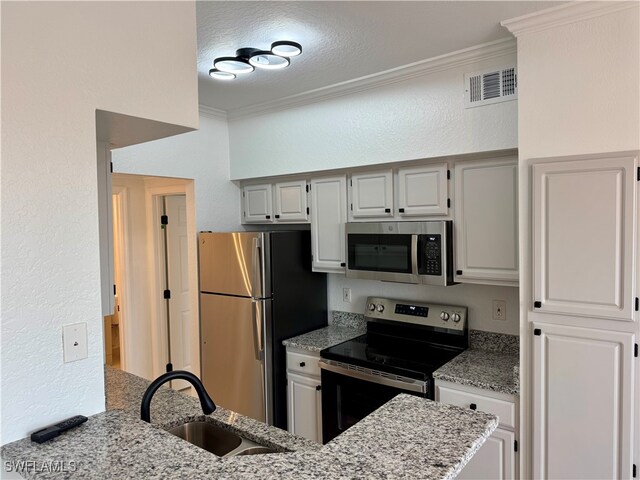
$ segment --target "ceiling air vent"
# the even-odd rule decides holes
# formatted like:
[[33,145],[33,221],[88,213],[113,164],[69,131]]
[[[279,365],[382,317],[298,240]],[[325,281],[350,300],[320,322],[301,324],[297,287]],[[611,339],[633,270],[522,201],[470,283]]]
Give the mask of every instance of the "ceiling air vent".
[[514,66],[501,68],[495,70],[495,68],[479,72],[465,74],[465,108],[469,108],[489,104],[517,99],[517,72]]

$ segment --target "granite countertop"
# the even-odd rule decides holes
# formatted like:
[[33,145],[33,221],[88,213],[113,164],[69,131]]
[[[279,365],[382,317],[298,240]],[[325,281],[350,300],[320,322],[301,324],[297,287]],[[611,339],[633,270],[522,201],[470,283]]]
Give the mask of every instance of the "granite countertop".
[[[434,402],[410,395],[399,395],[324,447],[222,408],[208,416],[202,415],[197,399],[163,387],[156,394],[152,403],[151,424],[139,420],[139,407],[142,394],[150,382],[126,373],[106,368],[107,411],[93,416],[84,424],[42,445],[24,439],[3,446],[1,452],[5,463],[28,462],[23,473],[28,478],[47,479],[51,478],[126,479],[207,478],[358,479],[423,478],[453,479],[498,425],[496,416]],[[250,439],[285,453],[219,458],[168,433],[165,429],[192,419],[199,419],[212,422],[235,431]]]
[[459,355],[432,374],[434,378],[502,393],[519,396],[519,378],[517,366],[519,362],[519,357],[517,353],[511,352],[504,353],[474,348],[470,348]]
[[317,352],[359,336],[366,333],[366,328],[354,328],[345,326],[333,325],[329,326],[285,340],[281,343],[287,347]]

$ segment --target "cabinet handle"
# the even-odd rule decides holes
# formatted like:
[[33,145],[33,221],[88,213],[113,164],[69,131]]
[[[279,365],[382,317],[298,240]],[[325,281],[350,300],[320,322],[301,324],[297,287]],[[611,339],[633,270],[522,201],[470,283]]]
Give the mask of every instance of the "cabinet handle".
[[272,217],[270,215],[266,215],[265,217],[266,219],[270,219]]
[[318,385],[315,387],[316,391],[320,391],[321,389],[321,385]]
[[534,301],[534,308],[541,308],[542,306],[542,305],[541,301]]
[[472,410],[476,410],[477,409],[477,405],[475,403],[471,403],[470,405],[470,409]]
[[389,208],[385,208],[385,213],[391,213],[391,209]]
[[405,209],[403,208],[399,208],[399,213],[404,213],[405,211]]
[[277,213],[275,216],[276,219],[279,219],[280,217],[279,213],[278,215]]
[[301,367],[305,367],[306,363],[304,362],[300,362],[299,365]]
[[340,265],[341,267],[345,267],[346,265],[345,261],[344,263],[343,261]]

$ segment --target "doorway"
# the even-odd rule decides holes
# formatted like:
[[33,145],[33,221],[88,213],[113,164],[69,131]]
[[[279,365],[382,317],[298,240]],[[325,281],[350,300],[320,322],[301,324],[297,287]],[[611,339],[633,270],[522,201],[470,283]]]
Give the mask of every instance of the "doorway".
[[124,322],[124,316],[120,304],[124,295],[124,285],[125,281],[123,273],[126,244],[124,240],[124,209],[126,202],[126,189],[115,186],[113,190],[112,199],[113,231],[113,239],[114,283],[113,287],[114,303],[114,310],[112,314],[104,316],[104,341],[105,363],[115,368],[125,370],[124,339],[121,333]]
[[[197,285],[197,239],[193,180],[114,173],[112,177],[113,187],[113,236],[114,296],[116,303],[113,315],[105,317],[105,363],[150,380],[166,372],[168,367],[174,370],[187,370],[199,376],[199,311]],[[173,382],[171,387],[191,393],[190,385],[185,382]]]

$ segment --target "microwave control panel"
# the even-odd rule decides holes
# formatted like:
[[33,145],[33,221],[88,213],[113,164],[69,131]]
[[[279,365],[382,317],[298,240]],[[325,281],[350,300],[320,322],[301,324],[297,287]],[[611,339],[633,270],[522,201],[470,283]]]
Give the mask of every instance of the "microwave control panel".
[[420,273],[423,275],[431,275],[438,276],[442,275],[442,262],[441,253],[442,255],[441,247],[442,239],[440,234],[432,234],[430,235],[422,235],[423,255],[422,267]]

